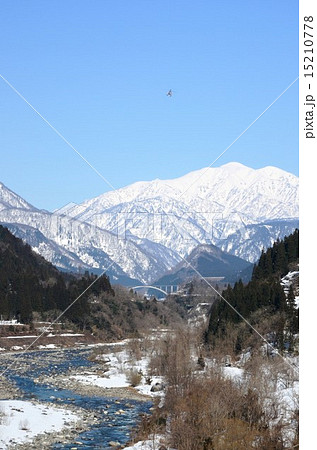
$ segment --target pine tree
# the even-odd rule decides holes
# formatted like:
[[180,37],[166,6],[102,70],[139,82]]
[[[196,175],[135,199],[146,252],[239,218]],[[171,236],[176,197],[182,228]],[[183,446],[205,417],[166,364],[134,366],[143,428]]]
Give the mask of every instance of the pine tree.
[[264,263],[265,255],[264,247],[261,252],[261,254],[257,264],[254,266],[253,270],[252,279],[254,280],[258,280],[263,278],[263,276],[265,269],[265,261]]
[[275,283],[271,285],[270,303],[273,307],[273,311],[284,311],[288,308],[287,307],[286,299],[284,291],[280,284],[276,281]]
[[[262,250],[258,263],[254,267],[251,281],[245,286],[240,279],[232,289],[230,285],[221,293],[225,300],[219,300],[212,305],[208,327],[206,334],[208,342],[215,342],[215,337],[220,338],[226,336],[226,330],[229,324],[237,324],[242,320],[241,316],[248,319],[252,313],[260,309],[269,313],[274,317],[278,315],[279,317],[272,330],[276,334],[279,347],[284,350],[285,342],[285,333],[289,330],[294,336],[298,331],[298,310],[293,300],[294,295],[291,290],[289,296],[289,300],[287,301],[284,291],[280,284],[280,277],[286,274],[289,270],[288,264],[295,261],[298,256],[298,229],[293,234],[283,240],[277,240],[270,249]],[[237,338],[235,346],[237,352],[241,344],[240,339]]]
[[297,334],[299,330],[299,314],[298,309],[296,304],[294,291],[292,285],[291,285],[289,289],[289,290],[287,298],[287,316],[289,323],[289,327],[290,333],[295,334]]
[[288,262],[287,260],[285,247],[284,243],[280,243],[280,245],[277,245],[275,250],[276,250],[274,261],[273,268],[274,273],[276,273],[280,276],[282,276],[286,274],[288,270],[287,269]]
[[29,324],[31,322],[32,318],[32,310],[30,298],[26,296],[25,296],[21,298],[20,305],[20,309],[17,313],[17,316],[19,316],[21,323]]
[[271,276],[273,272],[273,268],[272,253],[272,249],[270,248],[268,248],[265,254],[264,260],[264,264],[263,277],[265,277],[266,278]]

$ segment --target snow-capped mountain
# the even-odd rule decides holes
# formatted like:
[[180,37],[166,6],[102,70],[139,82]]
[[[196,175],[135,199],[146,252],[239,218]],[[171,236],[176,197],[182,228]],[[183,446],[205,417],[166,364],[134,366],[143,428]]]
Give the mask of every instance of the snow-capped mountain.
[[[111,191],[77,205],[70,205],[67,214],[89,222],[98,222],[99,226],[107,223],[107,212],[117,205],[123,206],[140,203],[147,212],[165,209],[161,204],[155,205],[148,201],[151,199],[168,200],[171,207],[184,204],[197,213],[206,214],[221,214],[227,216],[235,212],[251,222],[260,222],[268,219],[289,218],[298,217],[298,177],[275,167],[266,167],[258,170],[247,167],[239,163],[229,163],[217,168],[206,168],[192,172],[179,178],[168,180],[157,180],[142,182],[138,182],[115,191]],[[175,203],[171,204],[172,199]]]
[[138,182],[115,191],[111,191],[77,205],[72,203],[52,213],[37,209],[0,183],[0,222],[10,224],[11,230],[28,242],[39,253],[58,266],[67,270],[92,268],[100,271],[110,265],[115,276],[127,276],[148,283],[160,277],[178,263],[196,247],[202,244],[213,244],[227,252],[252,262],[257,259],[263,247],[267,247],[277,238],[291,233],[298,224],[298,189],[298,180],[296,176],[274,167],[267,167],[255,170],[238,163],[229,163],[217,168],[208,168],[195,171],[176,179]]
[[[31,245],[33,249],[58,267],[65,270],[80,270],[93,269],[97,272],[107,269],[107,274],[112,276],[112,280],[134,279],[143,282],[152,281],[175,265],[180,260],[175,253],[156,243],[152,243],[140,238],[128,239],[118,236],[94,225],[77,220],[64,215],[59,215],[34,208],[30,204],[28,208],[23,208],[23,198],[18,201],[15,197],[14,206],[8,205],[0,211],[0,222],[8,227],[15,235]],[[2,188],[6,199],[8,195],[5,187]]]
[[9,189],[3,184],[0,181],[0,211],[3,210],[13,208],[19,208],[29,210],[34,210],[37,208],[35,208],[22,198]]
[[266,249],[272,246],[277,239],[282,239],[294,232],[294,230],[299,228],[299,219],[290,219],[280,220],[276,220],[268,221],[262,223],[246,225],[245,227],[241,228],[234,233],[228,235],[221,239],[216,239],[216,245],[222,250],[244,259],[246,259],[250,262],[255,263],[258,259],[263,248]]
[[[239,163],[230,163],[217,168],[207,168],[192,172],[182,177],[171,180],[157,180],[146,182],[139,182],[115,191],[111,191],[77,205],[70,205],[66,213],[70,216],[98,226],[116,233],[128,233],[157,242],[183,256],[187,254],[198,245],[203,243],[222,244],[233,233],[244,231],[249,224],[257,224],[269,220],[298,218],[298,180],[296,176],[274,167],[267,167],[257,170],[249,168]],[[255,256],[242,251],[239,255],[234,251],[236,255],[254,262]],[[231,252],[230,246],[224,250]]]

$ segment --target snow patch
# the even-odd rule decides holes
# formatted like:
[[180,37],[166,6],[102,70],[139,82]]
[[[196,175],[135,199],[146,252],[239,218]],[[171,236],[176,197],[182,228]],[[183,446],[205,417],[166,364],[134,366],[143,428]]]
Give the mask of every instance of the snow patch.
[[71,426],[69,422],[74,422],[81,419],[70,411],[28,401],[12,400],[0,400],[0,406],[1,410],[4,415],[0,424],[0,449],[6,449],[13,445],[24,443],[31,442],[34,437],[40,434],[61,431],[64,427]]

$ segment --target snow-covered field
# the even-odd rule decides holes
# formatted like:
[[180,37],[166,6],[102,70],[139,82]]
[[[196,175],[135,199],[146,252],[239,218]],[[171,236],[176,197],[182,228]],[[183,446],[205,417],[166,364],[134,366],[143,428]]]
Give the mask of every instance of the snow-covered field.
[[[88,370],[84,375],[74,375],[69,378],[81,383],[94,385],[99,387],[108,388],[122,388],[131,386],[131,382],[129,380],[129,375],[131,372],[140,374],[140,383],[134,388],[140,393],[144,395],[153,396],[162,395],[162,391],[156,392],[151,392],[151,389],[154,384],[163,382],[162,377],[154,376],[150,377],[152,383],[147,382],[148,372],[149,358],[143,357],[138,360],[133,359],[126,348],[122,347],[119,351],[108,353],[104,355],[100,355],[99,359],[106,361],[108,367],[103,375],[90,374]],[[121,347],[123,343],[118,343],[117,349]]]
[[84,375],[76,375],[69,378],[82,383],[87,384],[91,384],[99,387],[108,388],[113,388],[128,387],[129,385],[126,378],[125,374],[120,373],[113,370],[112,369],[112,373],[104,377],[91,374],[88,373]]
[[[144,441],[140,441],[136,443],[131,446],[125,447],[125,449],[123,450],[155,450],[159,449],[162,444],[161,439],[162,441],[162,437],[158,436],[156,436],[151,439],[146,440]],[[163,436],[163,440],[164,442],[164,438]],[[169,450],[173,450],[171,449],[169,448]]]
[[0,400],[0,410],[1,414],[0,421],[0,448],[5,449],[12,445],[31,441],[37,435],[44,433],[50,433],[60,431],[64,428],[73,426],[73,423],[81,419],[77,415],[65,409],[61,409],[28,401],[12,400]]

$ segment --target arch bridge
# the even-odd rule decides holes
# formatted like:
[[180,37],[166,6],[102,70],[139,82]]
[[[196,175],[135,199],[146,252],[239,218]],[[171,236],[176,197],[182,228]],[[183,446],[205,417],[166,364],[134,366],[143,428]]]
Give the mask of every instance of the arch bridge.
[[176,285],[167,285],[161,286],[143,285],[138,285],[140,286],[136,286],[129,288],[135,290],[140,289],[144,289],[148,290],[149,289],[153,289],[162,293],[166,296],[172,293],[176,293],[178,290],[178,286]]

